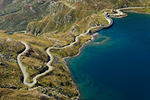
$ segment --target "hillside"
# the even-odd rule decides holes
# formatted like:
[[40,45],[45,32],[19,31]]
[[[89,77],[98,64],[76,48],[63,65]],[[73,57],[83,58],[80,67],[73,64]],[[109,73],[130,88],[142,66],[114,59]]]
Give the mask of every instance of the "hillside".
[[[104,26],[108,24],[108,22],[105,18],[104,11],[115,13],[110,10],[125,7],[135,7],[133,6],[141,7],[139,6],[145,7],[150,6],[150,1],[146,0],[119,0],[121,1],[113,0],[0,0],[0,63],[0,99],[14,98],[18,99],[23,97],[23,99],[41,99],[45,98],[45,100],[58,99],[63,100],[78,99],[79,93],[77,90],[77,88],[72,80],[71,74],[63,58],[68,56],[71,57],[75,55],[79,52],[79,48],[86,42],[92,39],[90,35],[85,35],[80,37],[77,42],[73,45],[64,49],[51,49],[50,51],[53,57],[53,62],[51,63],[53,70],[37,79],[37,83],[33,86],[29,87],[23,83],[23,75],[21,70],[18,64],[17,59],[18,54],[19,54],[25,50],[25,46],[19,41],[23,41],[28,44],[29,48],[26,53],[22,54],[20,59],[28,74],[27,81],[32,84],[33,79],[36,75],[44,72],[48,69],[46,64],[50,58],[46,52],[47,48],[52,47],[63,47],[70,44],[75,41],[75,38],[81,34],[85,33],[88,29],[94,26]],[[144,12],[148,12],[150,11],[149,7],[143,10],[137,8],[137,11]],[[33,94],[28,90],[32,89]],[[23,91],[22,93],[18,91]],[[94,31],[95,29],[90,30]]]
[[[71,26],[75,24],[80,20],[94,13],[95,14],[99,13],[102,9],[109,8],[116,8],[134,6],[149,6],[150,2],[150,1],[146,0],[121,0],[118,2],[115,0],[91,0],[93,1],[87,0],[2,0],[0,6],[0,30],[5,30],[9,32],[11,32],[25,30],[32,32],[32,33],[38,35],[36,34],[43,33],[53,31],[57,28],[58,32],[66,31],[71,28]],[[48,21],[52,23],[49,25]],[[26,28],[27,24],[29,26]],[[57,26],[57,27],[54,26],[58,25]],[[66,25],[67,27],[64,26]]]

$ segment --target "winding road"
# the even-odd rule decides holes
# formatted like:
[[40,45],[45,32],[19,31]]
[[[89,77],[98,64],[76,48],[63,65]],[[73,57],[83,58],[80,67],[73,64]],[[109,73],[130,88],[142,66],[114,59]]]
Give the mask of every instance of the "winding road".
[[29,48],[29,47],[25,42],[21,41],[21,43],[25,45],[25,50],[17,56],[18,65],[19,65],[23,74],[24,78],[24,79],[23,83],[26,84],[27,74],[25,70],[25,66],[24,68],[20,60],[21,55],[26,52]]
[[51,49],[62,49],[73,45],[77,42],[79,37],[83,36],[89,33],[91,29],[99,27],[100,29],[109,28],[113,23],[113,21],[110,17],[109,19],[109,15],[105,15],[105,17],[109,23],[107,26],[97,26],[89,28],[86,33],[82,34],[80,34],[80,35],[76,37],[74,42],[66,46],[62,47],[49,47],[46,51],[48,55],[50,58],[50,60],[47,64],[48,70],[47,70],[44,72],[35,76],[33,79],[33,82],[31,83],[26,82],[28,75],[26,71],[24,66],[22,64],[20,60],[21,55],[26,52],[29,48],[29,47],[26,42],[21,41],[22,44],[24,44],[26,49],[21,53],[17,56],[17,60],[22,72],[23,72],[23,74],[24,78],[23,83],[28,86],[31,87],[38,82],[37,81],[36,79],[41,76],[44,75],[52,70],[54,68],[51,66],[52,60],[53,62],[53,57],[50,52]]

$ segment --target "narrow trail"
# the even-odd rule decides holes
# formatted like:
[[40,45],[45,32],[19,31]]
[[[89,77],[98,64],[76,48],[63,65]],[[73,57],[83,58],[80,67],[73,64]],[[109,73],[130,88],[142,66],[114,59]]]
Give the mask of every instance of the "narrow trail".
[[51,66],[52,60],[53,62],[53,57],[50,52],[51,49],[62,49],[73,45],[77,42],[79,37],[83,36],[89,33],[91,29],[99,27],[101,30],[107,28],[109,28],[113,23],[113,21],[106,13],[105,17],[109,23],[107,26],[97,26],[89,28],[86,33],[82,34],[80,34],[80,35],[76,37],[74,42],[66,46],[62,47],[49,47],[46,51],[48,55],[50,57],[50,61],[47,63],[48,70],[47,70],[44,72],[35,76],[33,79],[33,82],[31,83],[26,82],[28,75],[26,71],[25,72],[25,68],[21,63],[20,58],[22,54],[26,52],[29,48],[29,47],[26,42],[21,41],[22,44],[24,44],[26,49],[21,53],[17,56],[17,60],[20,67],[23,73],[24,79],[23,83],[28,86],[31,87],[38,82],[37,81],[36,79],[39,77],[44,75],[52,70],[54,68]]

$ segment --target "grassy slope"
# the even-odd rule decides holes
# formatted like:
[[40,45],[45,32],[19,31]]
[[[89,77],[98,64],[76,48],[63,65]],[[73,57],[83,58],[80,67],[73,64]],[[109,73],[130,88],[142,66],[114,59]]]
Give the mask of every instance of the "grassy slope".
[[21,90],[17,90],[5,88],[0,88],[0,99],[3,100],[55,100],[57,99],[49,98],[46,96],[41,94],[37,91],[33,91]]
[[[43,4],[38,4],[36,0],[31,3],[32,0],[28,0],[31,2],[26,3],[22,3],[18,0],[18,8],[13,7],[17,4],[12,4],[8,6],[6,2],[6,8],[1,9],[0,12],[3,16],[0,16],[0,28],[9,31],[15,31],[27,29],[28,34],[20,34],[16,33],[12,35],[5,34],[2,32],[0,32],[0,37],[1,35],[0,42],[1,45],[0,50],[0,54],[6,55],[4,57],[0,56],[0,62],[3,64],[0,64],[0,78],[1,82],[0,83],[0,87],[10,88],[25,89],[29,88],[22,83],[22,73],[16,61],[17,54],[25,48],[19,41],[23,41],[27,42],[30,46],[30,50],[25,54],[21,57],[23,65],[25,66],[27,71],[29,75],[29,82],[32,82],[32,78],[39,73],[44,70],[46,66],[47,56],[46,51],[45,53],[46,48],[53,46],[64,46],[73,42],[75,37],[80,34],[86,32],[88,28],[93,26],[100,25],[105,25],[109,23],[105,20],[103,12],[104,12],[105,8],[117,8],[129,6],[148,6],[150,1],[138,0],[134,1],[130,0],[121,0],[119,3],[115,0],[107,1],[109,0],[84,0],[87,2],[67,2],[67,0],[58,1],[57,3],[51,3],[47,1]],[[55,95],[60,98],[65,99],[70,97],[75,98],[78,94],[75,88],[75,84],[73,84],[70,73],[67,68],[63,59],[61,58],[69,56],[73,56],[79,52],[80,46],[92,37],[87,35],[80,38],[78,42],[74,46],[70,47],[60,50],[50,50],[53,54],[54,60],[52,64],[54,70],[39,78],[38,79],[38,83],[34,86],[42,86],[36,90],[39,91],[50,96],[54,96]],[[8,37],[14,40],[13,41],[9,41]],[[12,97],[8,92],[7,97]],[[16,94],[20,94],[17,91]],[[32,6],[33,10],[30,9]],[[39,67],[42,66],[42,68]]]
[[[30,43],[30,48],[27,53],[26,53],[21,57],[22,61],[23,65],[24,64],[29,75],[29,82],[33,82],[32,81],[31,79],[36,75],[40,73],[44,69],[47,59],[47,55],[45,51],[46,47],[50,47],[51,45],[49,41],[50,40],[45,39],[42,37],[37,37],[33,35],[29,34],[17,34],[9,35],[5,33],[1,32],[0,34],[3,38],[0,40],[4,39],[2,44],[5,46],[7,44],[13,42],[22,41],[22,40],[28,43]],[[72,80],[69,72],[63,61],[61,61],[61,58],[54,57],[55,59],[54,63],[53,61],[53,67],[54,65],[53,71],[43,76],[38,79],[38,84],[34,85],[36,86],[40,85],[42,89],[50,89],[47,87],[51,87],[55,89],[50,92],[48,91],[43,93],[50,95],[55,95],[62,98],[67,98],[71,96],[71,97],[75,98],[78,94],[76,90],[75,91],[75,86],[72,82]],[[17,62],[10,62],[8,61],[13,59],[8,57],[7,59],[3,59],[2,57],[0,62],[4,62],[3,63],[0,67],[1,76],[0,78],[2,82],[0,84],[1,85],[0,87],[4,87],[22,89],[28,89],[22,82],[21,80],[22,76],[22,71],[21,73],[20,68],[17,64]],[[16,51],[18,47],[19,46],[20,50],[24,50],[24,46],[21,48],[19,45],[16,45],[13,47],[15,48],[9,47],[14,50],[13,53],[12,53],[4,47],[6,51],[10,53],[14,59],[15,60],[17,56],[17,51]],[[7,37],[10,37],[8,38],[14,40],[10,42],[7,41]],[[62,96],[57,93],[60,93],[64,95],[67,95],[67,97]],[[2,48],[0,53],[3,53],[4,50]],[[5,53],[6,56],[9,56],[9,54]],[[46,44],[44,45],[40,44],[42,43]],[[41,64],[42,68],[39,68]],[[33,40],[34,40],[34,42],[30,42]],[[7,47],[11,45],[12,44],[8,45],[7,46]],[[55,94],[55,91],[59,91],[57,92]],[[65,81],[64,79],[65,77]]]
[[25,0],[21,1],[23,0],[18,0],[17,2],[13,3],[6,7],[2,9],[0,9],[0,29],[3,30],[9,31],[14,32],[12,31],[26,30],[26,27],[28,23],[34,20],[39,20],[41,19],[49,13],[48,6],[49,6],[49,2],[45,2],[44,4],[40,4],[36,2],[39,0],[35,0],[36,1],[32,2],[33,0],[27,0],[30,2],[28,2]]

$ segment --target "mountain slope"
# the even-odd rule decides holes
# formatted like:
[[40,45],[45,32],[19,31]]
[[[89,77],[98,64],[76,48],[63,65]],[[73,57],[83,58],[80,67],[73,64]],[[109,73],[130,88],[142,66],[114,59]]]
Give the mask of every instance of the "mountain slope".
[[[32,79],[38,74],[44,72],[47,68],[46,64],[50,59],[45,50],[50,47],[63,47],[70,44],[75,41],[75,38],[81,34],[86,32],[90,28],[94,26],[104,26],[108,24],[108,22],[105,18],[104,11],[107,11],[113,13],[111,9],[115,9],[123,7],[138,6],[150,6],[150,1],[148,0],[93,0],[0,0],[0,30],[4,30],[0,32],[0,68],[0,98],[16,98],[13,96],[19,95],[29,99],[35,98],[36,99],[40,99],[38,94],[45,94],[48,98],[45,99],[60,99],[64,100],[77,99],[79,94],[75,85],[72,79],[71,74],[63,58],[69,56],[71,57],[75,55],[79,52],[79,48],[87,41],[91,40],[91,35],[85,35],[79,38],[79,40],[72,46],[68,47],[64,49],[51,49],[50,51],[54,59],[51,65],[53,66],[53,70],[48,73],[37,79],[37,83],[31,88],[23,84],[23,75],[16,59],[18,54],[25,50],[25,46],[19,41],[25,41],[29,46],[29,50],[21,56],[21,62],[26,69],[26,72],[28,72],[28,81],[29,83],[33,81]],[[34,90],[34,93],[38,95],[30,95],[30,90]],[[18,93],[21,89],[25,93]],[[5,33],[15,33],[11,35]],[[145,11],[149,11],[148,7]],[[95,29],[90,30],[94,31]],[[12,91],[9,93],[7,92]]]

